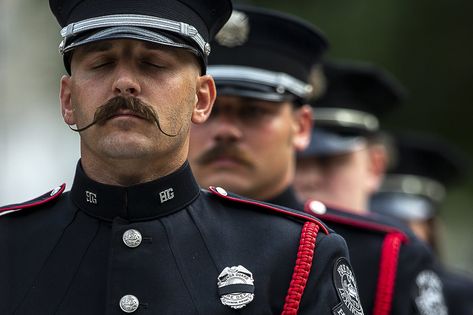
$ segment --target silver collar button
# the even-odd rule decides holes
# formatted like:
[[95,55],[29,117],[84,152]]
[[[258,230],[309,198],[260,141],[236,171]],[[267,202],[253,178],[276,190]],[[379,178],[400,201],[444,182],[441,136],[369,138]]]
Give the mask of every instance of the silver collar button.
[[139,246],[141,244],[142,240],[142,236],[140,232],[134,229],[130,229],[126,231],[125,231],[123,235],[122,239],[125,245],[130,248],[134,248]]

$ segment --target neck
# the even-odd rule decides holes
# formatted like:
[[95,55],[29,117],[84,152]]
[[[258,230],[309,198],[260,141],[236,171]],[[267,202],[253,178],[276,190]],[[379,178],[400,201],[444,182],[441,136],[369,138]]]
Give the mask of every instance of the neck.
[[320,201],[323,203],[333,208],[347,212],[356,214],[361,215],[365,215],[369,213],[368,207],[366,203],[360,202],[361,203],[351,202],[342,202],[334,200],[326,200],[322,198],[316,199],[318,198],[314,199]]
[[274,196],[270,199],[265,200],[266,202],[298,210],[303,210],[304,206],[303,204],[297,197],[292,186],[287,186],[284,190],[279,193],[278,195]]
[[91,158],[83,154],[81,158],[81,163],[85,173],[93,180],[103,184],[126,187],[152,181],[165,176],[173,172],[185,163],[185,159],[171,158],[164,157],[147,159],[116,159],[110,158],[100,159],[95,157]]

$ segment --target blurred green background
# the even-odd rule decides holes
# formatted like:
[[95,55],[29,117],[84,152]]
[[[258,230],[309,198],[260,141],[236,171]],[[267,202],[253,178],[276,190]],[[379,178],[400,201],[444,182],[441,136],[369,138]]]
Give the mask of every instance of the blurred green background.
[[[473,18],[473,0],[439,0],[435,1],[417,0],[359,0],[355,1],[341,0],[308,1],[296,0],[253,0],[244,2],[291,13],[312,22],[326,34],[332,46],[328,57],[368,61],[372,62],[388,70],[404,84],[409,92],[409,100],[382,123],[386,129],[408,129],[434,133],[443,137],[466,153],[471,163],[473,159],[473,108]],[[64,181],[71,183],[75,164],[79,155],[77,136],[68,130],[62,121],[58,104],[59,79],[64,70],[57,48],[60,40],[59,29],[46,1],[30,0],[1,0],[0,8],[0,153],[0,204],[11,203],[40,194]],[[473,272],[473,208],[473,175],[470,168],[467,182],[450,190],[441,214],[445,227],[443,246],[445,260],[452,266]]]

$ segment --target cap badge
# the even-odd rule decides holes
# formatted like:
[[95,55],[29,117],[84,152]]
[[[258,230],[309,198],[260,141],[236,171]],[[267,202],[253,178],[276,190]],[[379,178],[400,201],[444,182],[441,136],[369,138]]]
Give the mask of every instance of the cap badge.
[[339,258],[334,266],[333,274],[333,278],[337,293],[342,303],[336,306],[333,310],[333,314],[338,315],[338,314],[353,315],[364,315],[359,296],[356,282],[354,274],[348,261],[344,258]]
[[241,265],[236,266],[227,267],[222,271],[218,277],[218,290],[222,304],[226,305],[234,309],[238,309],[242,308],[251,302],[254,297],[254,280],[251,272]]
[[240,11],[234,10],[230,18],[227,22],[217,34],[215,37],[215,39],[220,45],[225,46],[230,48],[243,45],[248,39],[250,28],[248,16],[244,13]]

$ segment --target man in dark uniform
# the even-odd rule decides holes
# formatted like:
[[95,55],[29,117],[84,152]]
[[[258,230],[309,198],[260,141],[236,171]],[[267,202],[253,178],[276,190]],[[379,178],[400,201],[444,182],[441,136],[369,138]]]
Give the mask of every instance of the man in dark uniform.
[[205,192],[198,187],[187,162],[190,125],[203,123],[209,115],[216,95],[214,80],[205,73],[210,41],[231,14],[231,1],[220,0],[170,1],[126,0],[103,1],[87,0],[50,0],[50,7],[63,28],[60,48],[68,74],[61,79],[60,102],[65,123],[80,133],[81,154],[71,191],[64,193],[64,185],[28,202],[0,208],[0,309],[2,314],[236,314],[329,314],[334,310],[351,315],[339,292],[353,283],[344,240],[310,215],[237,197],[218,187]]
[[368,212],[368,202],[370,194],[376,190],[382,179],[387,161],[387,156],[378,132],[380,115],[400,104],[404,94],[403,90],[393,78],[383,71],[368,63],[325,62],[326,90],[319,100],[314,102],[314,127],[311,145],[298,156],[295,189],[304,198],[308,199],[305,210],[324,220],[347,240],[353,267],[357,276],[361,301],[367,314],[447,314],[442,293],[434,290],[430,291],[437,294],[429,295],[423,288],[435,288],[437,278],[434,271],[434,260],[429,250],[409,229],[398,222]]
[[[227,23],[217,35],[213,45],[213,53],[209,60],[209,72],[215,78],[218,95],[212,114],[204,125],[192,125],[190,146],[189,161],[200,185],[205,187],[212,182],[246,197],[302,210],[303,204],[296,197],[292,188],[295,166],[295,152],[303,149],[309,144],[311,128],[311,109],[307,102],[317,87],[309,80],[316,76],[318,63],[328,44],[324,36],[310,24],[295,17],[271,10],[247,6],[237,6]],[[334,314],[363,314],[354,277],[346,277],[344,281],[347,288],[338,291],[348,310],[333,309]],[[351,275],[350,269],[338,269],[336,273]]]
[[[320,58],[327,47],[327,42],[321,33],[308,23],[297,18],[275,11],[247,6],[237,6],[227,23],[217,35],[213,44],[213,53],[209,60],[209,72],[215,78],[218,96],[212,113],[205,124],[192,126],[189,156],[189,161],[200,185],[204,187],[213,183],[247,197],[302,210],[303,204],[296,198],[291,185],[295,168],[295,151],[304,149],[309,144],[311,128],[311,108],[306,102],[319,86],[312,85],[310,79],[315,76]],[[336,273],[344,275],[345,288],[338,290],[347,310],[333,309],[334,314],[364,314],[360,304],[355,280],[350,269],[346,269],[338,269]]]
[[[393,162],[378,192],[372,196],[370,204],[373,211],[400,219],[410,226],[417,236],[431,246],[436,254],[440,258],[439,239],[440,235],[438,214],[448,188],[464,179],[468,166],[462,153],[440,138],[432,135],[405,132],[395,135],[393,141]],[[470,275],[459,271],[453,271],[439,262],[438,273],[442,282],[449,313],[456,315],[473,315],[473,280]]]

